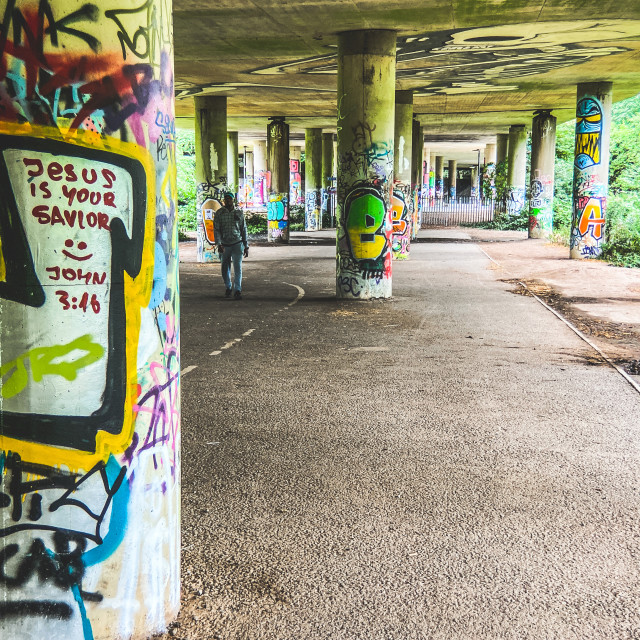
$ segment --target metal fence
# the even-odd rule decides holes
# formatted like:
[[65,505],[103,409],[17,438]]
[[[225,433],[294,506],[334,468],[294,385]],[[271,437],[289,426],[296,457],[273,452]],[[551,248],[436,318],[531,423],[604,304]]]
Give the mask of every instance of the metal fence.
[[475,197],[463,197],[452,199],[446,197],[441,199],[430,197],[426,193],[420,200],[420,214],[421,226],[452,226],[492,221],[495,215],[506,211],[506,202],[494,199],[483,199]]

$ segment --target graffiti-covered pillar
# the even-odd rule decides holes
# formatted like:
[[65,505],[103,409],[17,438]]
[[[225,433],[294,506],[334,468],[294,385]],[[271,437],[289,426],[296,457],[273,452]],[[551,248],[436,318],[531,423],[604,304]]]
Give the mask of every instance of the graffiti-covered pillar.
[[435,159],[435,196],[438,201],[442,201],[444,194],[444,157],[437,155]]
[[474,200],[478,198],[479,190],[479,175],[477,166],[473,166],[471,169],[471,196]]
[[451,202],[455,202],[457,194],[457,160],[450,159],[448,163],[449,183],[449,198]]
[[289,192],[289,205],[291,206],[296,205],[303,201],[302,187],[301,166],[301,147],[298,146],[290,145],[289,152],[289,165],[290,169]]
[[412,149],[411,172],[411,189],[413,208],[412,232],[411,239],[416,239],[420,226],[419,215],[419,208],[420,198],[423,182],[423,171],[424,139],[423,128],[418,120],[413,119],[412,124]]
[[510,216],[516,216],[521,213],[525,205],[526,164],[527,142],[527,131],[525,125],[511,125],[509,132],[507,174],[507,211]]
[[197,225],[197,262],[220,262],[214,238],[214,213],[222,206],[223,196],[227,186],[227,98],[223,96],[195,96],[195,157]]
[[409,255],[413,218],[413,201],[411,191],[411,172],[413,129],[413,91],[395,91],[394,142],[394,182],[392,200],[392,235],[391,239],[393,259],[408,259]]
[[253,151],[249,151],[245,146],[244,163],[244,184],[243,188],[244,194],[244,201],[246,206],[253,206],[253,198],[254,180],[253,182],[254,170]]
[[322,187],[321,216],[324,218],[329,215],[329,226],[332,226],[330,218],[331,214],[331,190],[333,181],[334,137],[333,133],[330,132],[322,134],[322,165],[321,169],[322,177]]
[[289,221],[288,217],[289,205],[290,178],[289,155],[289,125],[284,121],[284,117],[272,117],[267,128],[267,164],[270,176],[270,181],[267,208],[268,216],[268,241],[275,243],[289,243]]
[[239,164],[238,135],[238,131],[231,131],[227,133],[227,177],[229,189],[237,197],[239,186],[240,177],[239,174]]
[[497,145],[494,143],[488,143],[485,148],[484,157],[484,165],[482,177],[482,192],[480,195],[481,198],[488,197],[495,197],[495,183],[497,152]]
[[608,191],[609,154],[611,122],[612,92],[612,83],[608,82],[578,84],[577,91],[575,148],[573,184],[573,208],[570,244],[570,257],[578,259],[583,258],[597,258],[601,253],[605,235],[606,206]]
[[430,204],[433,205],[435,197],[435,187],[436,181],[435,177],[436,173],[436,157],[435,153],[429,152],[429,194]]
[[529,238],[541,238],[548,237],[552,231],[556,134],[556,119],[549,110],[537,112],[533,120],[532,129],[530,184],[529,221]]
[[[0,436],[0,637],[4,640],[47,638],[53,640],[144,639],[164,630],[178,612],[180,597],[180,389],[176,158],[171,6],[151,0],[143,8],[134,0],[105,0],[99,5],[55,1],[16,0],[5,4],[0,67]],[[141,37],[123,38],[123,30],[146,24],[153,14],[153,33],[146,25],[137,31],[153,37],[154,46],[143,46]]]
[[270,180],[270,175],[267,170],[267,143],[263,140],[256,140],[253,146],[254,168],[254,199],[253,197],[254,206],[260,207],[265,206],[268,201],[268,195]]
[[392,296],[391,205],[394,159],[394,107],[396,40],[395,32],[384,30],[365,30],[340,33],[338,37],[338,82],[337,86],[338,114],[337,227],[337,297],[359,299],[386,298]]
[[315,231],[321,228],[321,201],[322,179],[322,130],[318,128],[307,128],[305,131],[305,231]]

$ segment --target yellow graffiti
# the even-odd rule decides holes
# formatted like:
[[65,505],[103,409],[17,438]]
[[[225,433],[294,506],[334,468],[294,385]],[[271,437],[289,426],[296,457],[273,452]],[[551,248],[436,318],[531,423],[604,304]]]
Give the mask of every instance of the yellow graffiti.
[[[9,376],[0,389],[0,396],[10,398],[22,392],[29,385],[29,373],[26,366],[27,360],[30,366],[31,376],[34,382],[41,382],[45,375],[60,376],[70,381],[75,380],[79,371],[96,362],[104,356],[105,350],[103,346],[93,341],[90,335],[84,335],[65,345],[55,345],[31,349],[15,359],[0,366],[0,381],[9,373]],[[82,356],[65,358],[75,352],[85,352]]]
[[575,155],[585,154],[587,156],[592,160],[594,164],[600,164],[600,132],[596,133],[578,133],[576,136],[575,151]]
[[123,452],[131,442],[135,426],[134,406],[138,390],[137,357],[141,320],[141,309],[148,306],[153,284],[156,213],[154,206],[156,200],[155,169],[151,155],[147,150],[133,143],[125,142],[113,137],[103,136],[98,139],[79,130],[71,130],[64,134],[57,128],[28,124],[17,124],[0,121],[0,134],[25,136],[60,140],[86,148],[99,149],[131,158],[141,163],[146,173],[147,203],[141,270],[135,280],[125,272],[124,277],[124,291],[126,326],[126,393],[122,429],[117,433],[98,431],[95,452],[79,451],[25,441],[0,435],[0,450],[18,452],[24,461],[44,464],[48,466],[65,465],[71,470],[89,469],[99,461],[107,461],[109,455]]

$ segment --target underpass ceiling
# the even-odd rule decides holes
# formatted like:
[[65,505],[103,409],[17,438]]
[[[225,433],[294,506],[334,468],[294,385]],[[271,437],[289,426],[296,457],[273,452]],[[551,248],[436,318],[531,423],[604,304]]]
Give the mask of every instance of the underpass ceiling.
[[615,102],[640,92],[640,0],[548,0],[543,2],[467,0],[323,0],[243,2],[236,0],[174,0],[174,26],[177,114],[183,124],[193,116],[193,95],[228,95],[229,130],[239,130],[245,138],[264,137],[268,116],[286,115],[294,138],[310,125],[336,131],[336,57],[338,32],[359,29],[392,29],[398,31],[397,66],[397,88],[414,90],[414,112],[426,129],[427,141],[465,140],[472,146],[490,139],[495,133],[507,131],[510,124],[530,124],[535,109],[552,109],[560,122],[574,118],[576,83],[590,81],[613,81]]

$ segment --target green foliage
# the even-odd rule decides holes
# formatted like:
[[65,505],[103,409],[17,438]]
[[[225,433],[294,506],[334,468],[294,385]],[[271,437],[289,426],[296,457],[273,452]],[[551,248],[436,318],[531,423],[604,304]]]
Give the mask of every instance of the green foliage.
[[248,235],[263,235],[267,233],[267,227],[268,227],[266,214],[262,213],[245,213],[245,219],[247,226]]
[[289,210],[289,225],[290,231],[304,231],[305,227],[305,209],[303,205],[292,205]]
[[180,230],[196,231],[196,191],[195,168],[195,139],[194,132],[178,130],[176,134],[177,191],[178,195],[178,226]]
[[607,219],[606,229],[607,233],[607,239],[603,246],[601,258],[618,266],[640,267],[640,193],[627,193],[623,195],[612,195],[608,198],[606,215]]
[[507,179],[507,160],[497,163],[495,170],[494,182],[496,191],[496,196],[497,200],[503,200],[508,196]]

